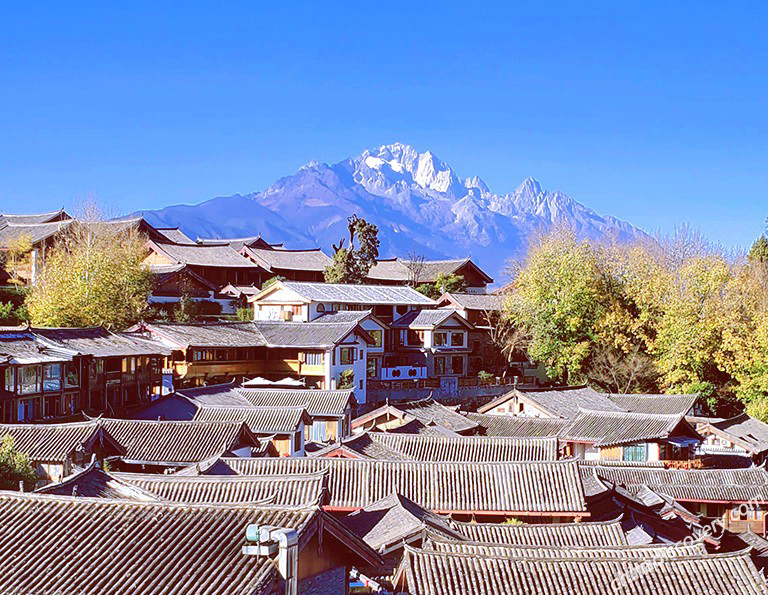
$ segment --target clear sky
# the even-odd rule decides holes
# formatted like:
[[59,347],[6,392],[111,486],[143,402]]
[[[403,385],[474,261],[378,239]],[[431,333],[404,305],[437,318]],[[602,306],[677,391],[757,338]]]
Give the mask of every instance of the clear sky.
[[371,147],[399,140],[435,153],[464,176],[480,175],[496,193],[513,190],[526,176],[536,177],[546,189],[560,189],[597,211],[623,218],[648,230],[669,230],[685,220],[726,245],[748,244],[761,232],[768,209],[768,5],[764,2],[411,2],[192,2],[4,3],[0,24],[0,211],[31,212],[69,206],[91,194],[116,213],[260,190],[312,159],[333,162]]

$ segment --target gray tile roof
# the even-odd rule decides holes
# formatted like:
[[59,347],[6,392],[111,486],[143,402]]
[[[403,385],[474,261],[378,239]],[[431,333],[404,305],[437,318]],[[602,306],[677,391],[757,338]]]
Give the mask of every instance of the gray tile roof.
[[62,209],[59,210],[45,213],[31,214],[18,214],[0,213],[0,223],[5,222],[18,225],[47,223],[57,219],[68,220],[72,218]]
[[391,326],[394,328],[431,329],[440,326],[454,314],[456,310],[446,309],[437,309],[433,310],[412,310],[392,322]]
[[0,329],[0,362],[22,365],[26,364],[64,362],[71,361],[77,352],[41,340],[25,328],[9,329]]
[[466,417],[484,429],[484,435],[491,436],[526,437],[547,436],[557,436],[564,428],[570,424],[570,420],[558,418],[540,418],[506,415],[491,415],[476,413],[465,413]]
[[177,465],[193,463],[226,453],[240,446],[260,447],[258,441],[243,422],[235,421],[161,421],[106,419],[98,420],[114,438],[126,449],[125,460],[136,463]]
[[458,433],[439,425],[433,423],[425,424],[415,418],[396,428],[386,430],[387,433],[398,434],[420,435],[443,436],[461,436]]
[[615,403],[624,410],[637,413],[674,414],[685,415],[690,411],[699,395],[694,394],[608,394],[607,396]]
[[35,490],[35,493],[40,493],[54,495],[87,498],[104,498],[114,500],[126,500],[140,502],[158,502],[162,501],[157,496],[121,480],[100,468],[95,460],[83,469],[65,478],[59,482],[49,484]]
[[768,451],[768,425],[743,413],[731,418],[707,424],[701,428],[701,433],[713,433],[725,438],[752,455],[758,455]]
[[631,558],[674,558],[690,556],[703,556],[708,553],[702,541],[692,543],[678,544],[617,545],[575,546],[510,545],[468,541],[451,541],[432,537],[425,548],[440,552],[495,557],[538,558],[615,558],[620,559]]
[[586,386],[547,388],[535,389],[515,389],[477,409],[479,413],[484,413],[516,397],[533,404],[553,417],[559,417],[569,419],[574,419],[581,409],[587,410],[624,411],[621,407],[612,402],[608,397]]
[[370,428],[377,416],[388,415],[408,421],[417,420],[426,425],[438,425],[458,433],[469,433],[478,428],[477,424],[458,412],[435,401],[431,398],[414,401],[395,401],[367,413],[353,420],[352,427]]
[[8,220],[0,221],[0,248],[8,248],[16,242],[22,239],[28,240],[34,245],[52,237],[72,224],[74,220],[68,220],[40,223],[18,223]]
[[[470,264],[478,270],[481,276],[485,276],[489,283],[494,281],[469,258],[464,259],[440,260],[426,260],[415,265],[406,259],[386,259],[377,261],[368,274],[367,278],[374,281],[395,281],[404,283],[412,280],[414,273],[418,273],[418,283],[431,283],[435,281],[440,273],[447,275],[454,273],[467,264]],[[414,266],[418,268],[414,271]]]
[[256,269],[258,266],[240,254],[228,244],[222,245],[184,244],[150,242],[150,246],[173,262],[196,266],[239,268],[247,268]]
[[197,407],[247,407],[252,404],[242,396],[239,391],[239,386],[234,382],[220,384],[177,390],[176,394],[186,398]]
[[401,547],[401,542],[409,540],[419,535],[438,535],[453,539],[460,540],[464,538],[452,528],[451,521],[447,518],[428,511],[407,498],[397,494],[391,494],[341,519],[342,524],[376,550],[382,552],[391,547]]
[[269,557],[245,556],[242,552],[245,528],[250,524],[267,525],[296,529],[299,534],[299,548],[305,547],[324,513],[312,508],[294,509],[240,505],[182,505],[162,503],[149,503],[2,492],[0,496],[0,559],[13,563],[13,572],[0,572],[0,593],[166,593],[170,595],[220,593],[224,584],[231,593],[273,593],[278,581],[276,564]]
[[78,328],[53,328],[35,327],[30,329],[33,334],[84,355],[92,355],[96,357],[117,357],[147,355],[170,355],[170,349],[158,343],[145,338],[127,333],[112,332],[102,327]]
[[255,322],[231,322],[186,324],[178,323],[150,323],[145,325],[151,336],[157,340],[165,340],[182,347],[289,347],[313,349],[327,349],[332,347],[358,328],[357,323],[334,323],[253,321]]
[[156,228],[154,229],[169,242],[179,244],[195,244],[195,241],[182,232],[178,227],[172,228]]
[[453,527],[468,540],[478,542],[506,545],[523,546],[572,547],[598,547],[627,545],[627,539],[618,519],[604,522],[511,524],[454,522]]
[[615,484],[625,487],[631,494],[646,486],[656,492],[664,494],[681,501],[717,501],[746,502],[752,500],[760,502],[768,502],[768,472],[762,468],[690,470],[678,469],[667,469],[660,467],[607,465],[580,465],[582,475],[596,475],[609,485]]
[[298,406],[306,408],[311,416],[318,416],[341,417],[345,415],[348,407],[356,407],[357,403],[354,395],[354,391],[350,389],[334,390],[302,389],[273,389],[269,388],[261,389],[240,388],[236,391],[245,401],[254,406],[267,407],[293,407]]
[[205,406],[199,408],[193,419],[197,421],[230,421],[244,422],[253,433],[261,435],[294,433],[299,429],[302,422],[308,424],[311,420],[304,407],[256,407],[252,406],[240,407],[213,407]]
[[186,504],[226,504],[259,503],[277,506],[304,507],[322,505],[326,495],[326,474],[320,473],[302,475],[222,476],[202,475],[196,476],[126,473],[112,473],[114,477],[125,484],[135,487],[164,501]]
[[744,595],[763,594],[768,589],[764,578],[754,565],[748,554],[742,553],[664,558],[663,562],[649,564],[647,558],[531,558],[493,557],[419,550],[406,546],[404,557],[395,579],[398,588],[414,595],[429,595],[441,593],[461,593],[465,595],[488,595],[509,592],[534,593],[538,595],[602,595],[613,592],[625,592],[640,595],[696,595],[704,592],[713,595],[728,595],[739,593]]
[[367,432],[346,439],[314,455],[327,456],[335,449],[343,448],[351,451],[361,458],[384,460],[439,462],[499,462],[522,461],[553,461],[558,459],[558,441],[556,437],[538,438],[505,438],[478,436],[459,436],[455,437],[397,434],[382,432]]
[[695,437],[696,433],[685,421],[683,414],[671,415],[644,414],[620,412],[592,411],[581,411],[572,422],[560,435],[561,440],[567,441],[593,443],[599,447],[646,442],[666,439],[674,435],[688,435]]
[[0,438],[9,435],[13,437],[14,447],[35,462],[54,462],[61,463],[72,458],[76,451],[91,453],[98,449],[103,451],[107,456],[124,454],[125,450],[117,438],[99,421],[54,424],[0,424]]
[[280,250],[243,247],[243,252],[268,271],[273,272],[283,270],[308,271],[321,272],[333,263],[332,259],[320,249],[300,250]]
[[460,308],[468,310],[474,310],[491,312],[492,311],[501,311],[503,308],[504,300],[503,296],[497,294],[481,293],[455,293],[451,292],[443,295],[438,301],[446,300]]
[[328,469],[329,475],[330,508],[349,511],[364,507],[396,492],[433,512],[521,513],[536,512],[560,516],[586,512],[586,505],[582,485],[575,461],[511,463],[437,463],[374,461],[333,458],[281,458],[226,458],[221,461],[234,472],[246,475],[313,473]]
[[295,292],[308,300],[315,302],[326,302],[351,304],[414,305],[432,306],[437,303],[410,287],[378,285],[357,285],[283,281],[279,282],[282,286]]

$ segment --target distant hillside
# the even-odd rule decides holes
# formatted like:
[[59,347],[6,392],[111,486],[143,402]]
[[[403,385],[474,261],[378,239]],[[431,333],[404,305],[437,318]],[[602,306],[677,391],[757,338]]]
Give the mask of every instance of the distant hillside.
[[196,205],[175,205],[158,210],[138,212],[155,226],[178,226],[190,237],[239,237],[260,234],[271,242],[285,242],[288,247],[321,247],[330,253],[330,245],[346,235],[346,217],[354,213],[376,224],[380,229],[381,257],[421,254],[429,258],[460,257],[469,255],[501,283],[501,273],[508,259],[523,254],[529,237],[534,232],[556,224],[568,226],[583,238],[628,240],[644,233],[637,227],[613,217],[600,215],[559,191],[544,191],[536,180],[529,178],[510,194],[494,194],[479,177],[461,178],[447,165],[430,152],[419,153],[411,146],[397,143],[370,150],[332,165],[312,161],[293,175],[282,178],[261,193],[214,198]]

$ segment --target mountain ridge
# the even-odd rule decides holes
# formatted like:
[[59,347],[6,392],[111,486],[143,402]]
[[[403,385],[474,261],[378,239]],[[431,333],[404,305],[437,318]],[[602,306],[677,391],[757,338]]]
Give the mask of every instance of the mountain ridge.
[[560,191],[545,191],[535,178],[527,178],[512,193],[496,194],[478,175],[462,178],[431,151],[420,153],[410,145],[395,143],[368,150],[333,164],[311,161],[292,174],[281,178],[261,192],[212,198],[196,205],[173,205],[160,209],[135,212],[154,225],[180,228],[191,237],[241,237],[260,234],[271,242],[283,242],[294,248],[321,247],[326,250],[346,234],[346,218],[354,213],[377,225],[381,242],[381,257],[421,255],[427,258],[461,258],[470,256],[501,283],[500,275],[508,259],[524,256],[528,238],[534,233],[560,224],[570,228],[580,237],[596,240],[617,239],[622,242],[646,234],[639,228],[609,215],[601,215]]

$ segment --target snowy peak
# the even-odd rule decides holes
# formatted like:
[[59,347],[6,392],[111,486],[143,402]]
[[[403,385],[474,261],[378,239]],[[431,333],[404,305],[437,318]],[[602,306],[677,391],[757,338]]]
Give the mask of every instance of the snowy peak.
[[380,252],[382,258],[417,254],[430,258],[458,258],[470,255],[500,281],[499,272],[504,269],[507,260],[524,254],[529,236],[536,231],[556,225],[565,225],[582,237],[592,239],[629,239],[644,234],[638,228],[612,217],[600,215],[561,192],[544,190],[535,178],[528,178],[509,194],[493,193],[479,176],[460,178],[454,170],[431,151],[420,152],[410,144],[395,143],[365,150],[359,155],[331,165],[313,160],[295,173],[279,179],[266,190],[243,196],[216,198],[195,206],[174,206],[146,214],[151,223],[180,227],[190,237],[243,237],[260,233],[273,242],[286,241],[296,248],[319,246],[328,251],[331,245],[347,235],[346,218],[354,213],[378,225],[381,243]]

